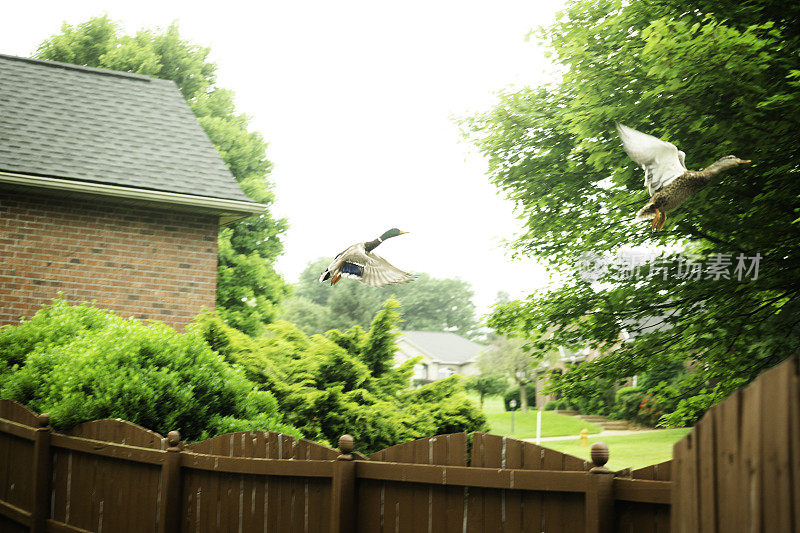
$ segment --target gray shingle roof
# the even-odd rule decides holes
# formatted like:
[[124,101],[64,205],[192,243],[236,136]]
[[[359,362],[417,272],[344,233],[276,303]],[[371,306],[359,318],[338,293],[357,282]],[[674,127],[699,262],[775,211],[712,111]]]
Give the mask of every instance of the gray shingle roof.
[[402,331],[397,341],[405,341],[422,352],[433,360],[448,363],[461,364],[474,361],[485,347],[479,344],[464,338],[456,334],[447,332]]
[[134,74],[0,55],[0,171],[59,178],[249,202],[254,202],[245,195],[212,144],[173,82]]

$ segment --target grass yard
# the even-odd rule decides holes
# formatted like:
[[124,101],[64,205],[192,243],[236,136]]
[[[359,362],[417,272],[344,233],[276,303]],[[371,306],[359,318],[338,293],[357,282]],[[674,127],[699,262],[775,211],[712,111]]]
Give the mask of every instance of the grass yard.
[[[550,411],[542,411],[542,437],[563,436],[575,435],[574,439],[541,442],[543,446],[590,461],[589,451],[592,443],[601,440],[609,446],[610,458],[607,466],[614,471],[629,467],[636,469],[671,459],[673,445],[691,430],[686,428],[638,432],[625,435],[589,436],[589,446],[580,446],[579,432],[585,427],[592,435],[601,432],[600,426],[584,422],[575,417],[557,414]],[[531,409],[528,413],[514,412],[514,433],[511,432],[511,413],[504,410],[502,399],[497,396],[485,398],[483,409],[490,427],[490,433],[522,439],[536,438],[536,411]],[[470,393],[470,397],[479,405],[479,395]]]
[[671,429],[639,432],[626,435],[614,435],[589,437],[589,444],[581,447],[579,438],[572,439],[542,442],[543,446],[584,459],[590,460],[590,447],[593,442],[602,441],[608,445],[610,458],[606,466],[612,470],[618,470],[628,467],[635,469],[669,460],[672,458],[673,445],[689,432],[691,428]]
[[[498,396],[485,398],[484,411],[492,434],[507,436],[520,439],[536,437],[536,422],[537,416],[535,410],[530,410],[525,414],[517,410],[514,415],[514,433],[511,432],[511,413],[504,410],[502,399]],[[592,434],[601,432],[601,428],[597,425],[584,422],[575,417],[557,414],[551,411],[542,411],[542,437],[577,435],[585,428]],[[479,404],[479,397],[473,394],[472,399]]]

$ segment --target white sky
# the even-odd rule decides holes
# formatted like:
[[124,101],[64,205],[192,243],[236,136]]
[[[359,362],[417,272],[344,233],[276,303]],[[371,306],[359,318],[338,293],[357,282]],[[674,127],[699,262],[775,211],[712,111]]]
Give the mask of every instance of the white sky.
[[457,277],[472,284],[479,312],[484,312],[500,290],[519,297],[547,282],[544,269],[532,263],[511,262],[500,240],[512,238],[519,226],[509,202],[501,198],[488,180],[485,161],[461,136],[452,118],[488,109],[500,89],[542,82],[552,70],[541,49],[524,38],[530,29],[551,22],[564,0],[539,0],[360,2],[231,1],[220,3],[145,1],[112,3],[97,1],[36,1],[6,6],[0,22],[0,53],[29,57],[41,41],[59,31],[62,22],[77,24],[107,12],[129,34],[143,28],[165,27],[177,19],[183,39],[211,48],[211,59],[218,64],[218,86],[235,91],[237,110],[252,116],[251,127],[266,138],[276,196],[275,215],[288,218],[290,227],[277,269],[292,282],[312,259],[332,255],[354,242],[370,240],[394,225],[410,233],[382,244],[378,252],[399,268],[443,278]]

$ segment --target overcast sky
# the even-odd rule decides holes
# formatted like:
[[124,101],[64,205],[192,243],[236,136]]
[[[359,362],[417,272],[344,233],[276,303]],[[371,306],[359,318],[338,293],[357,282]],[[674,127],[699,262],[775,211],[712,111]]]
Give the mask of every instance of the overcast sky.
[[519,297],[546,283],[545,270],[532,263],[512,262],[502,244],[519,230],[511,206],[488,181],[485,161],[462,137],[453,119],[490,108],[499,89],[543,82],[553,70],[534,40],[524,39],[532,28],[551,22],[564,0],[537,0],[361,2],[299,2],[283,1],[203,3],[148,1],[117,3],[94,1],[58,1],[17,2],[4,7],[0,25],[0,53],[29,57],[41,41],[59,31],[62,23],[76,24],[106,13],[128,33],[178,22],[183,39],[211,48],[211,59],[218,64],[218,86],[235,91],[237,109],[252,117],[251,128],[261,133],[269,144],[268,158],[274,163],[275,215],[288,218],[290,228],[277,269],[292,282],[310,261],[332,255],[354,242],[369,240],[394,226],[411,233],[386,242],[377,251],[399,268],[443,278],[459,278],[471,284],[480,313],[492,303],[499,290]]

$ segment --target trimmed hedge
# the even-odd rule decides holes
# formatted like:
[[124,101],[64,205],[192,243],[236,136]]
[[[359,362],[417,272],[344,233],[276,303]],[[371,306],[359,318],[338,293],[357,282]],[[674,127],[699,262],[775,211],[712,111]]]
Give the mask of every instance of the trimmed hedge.
[[[510,402],[512,399],[517,401],[517,409],[520,409],[520,387],[512,387],[506,391],[503,397],[504,405],[506,411],[511,411]],[[536,407],[536,388],[535,384],[530,383],[525,386],[526,388],[528,403],[528,407],[532,409]]]

